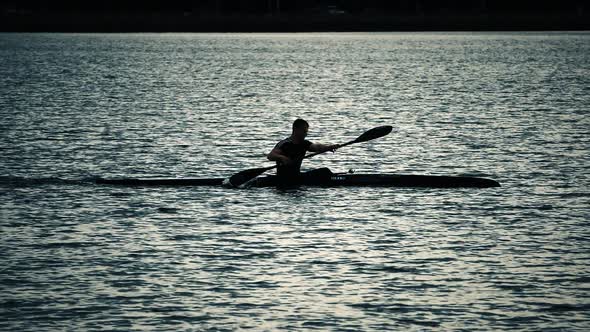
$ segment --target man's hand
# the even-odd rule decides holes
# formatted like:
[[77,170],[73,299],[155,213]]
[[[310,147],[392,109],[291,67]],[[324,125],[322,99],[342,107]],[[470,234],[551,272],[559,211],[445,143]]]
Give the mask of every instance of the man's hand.
[[342,146],[339,144],[335,144],[327,146],[328,150],[329,151],[334,152],[339,148]]

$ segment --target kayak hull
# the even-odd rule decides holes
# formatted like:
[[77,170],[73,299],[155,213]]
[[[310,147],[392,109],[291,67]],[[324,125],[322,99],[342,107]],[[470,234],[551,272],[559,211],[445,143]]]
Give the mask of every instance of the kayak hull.
[[[454,176],[410,175],[387,174],[334,174],[328,178],[320,179],[304,179],[300,184],[305,186],[326,187],[412,187],[435,188],[479,188],[500,187],[499,182],[486,178]],[[104,179],[100,178],[95,181],[99,184],[133,186],[221,186],[225,178],[134,178]],[[272,187],[281,186],[281,183],[276,176],[265,176],[255,179],[251,184],[252,187]]]

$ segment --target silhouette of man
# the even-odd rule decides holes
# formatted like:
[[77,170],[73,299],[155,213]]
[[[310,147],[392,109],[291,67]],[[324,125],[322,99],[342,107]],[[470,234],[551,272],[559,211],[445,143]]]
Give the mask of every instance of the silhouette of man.
[[277,162],[277,173],[282,183],[293,184],[300,183],[304,180],[311,177],[315,178],[328,177],[332,174],[330,170],[326,168],[319,169],[310,171],[302,174],[300,170],[303,158],[307,151],[314,152],[319,152],[334,151],[340,146],[336,144],[328,145],[313,143],[306,139],[310,125],[304,119],[297,119],[293,122],[291,135],[277,143],[267,157],[271,161]]

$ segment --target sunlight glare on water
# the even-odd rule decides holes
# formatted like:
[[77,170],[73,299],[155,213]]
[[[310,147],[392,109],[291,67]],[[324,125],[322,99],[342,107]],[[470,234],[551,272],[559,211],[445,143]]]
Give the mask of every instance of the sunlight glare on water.
[[[0,258],[1,329],[24,331],[57,330],[344,330],[588,330],[589,324],[590,191],[589,150],[590,35],[586,33],[324,33],[316,34],[0,34],[0,147]],[[264,157],[277,142],[289,135],[291,122],[301,116],[310,122],[310,141],[343,144],[373,127],[392,124],[394,131],[389,136],[305,161],[304,168],[330,167],[333,171],[480,176],[498,180],[503,187],[483,189],[356,188],[320,188],[235,190],[212,187],[123,187],[94,185],[96,177],[224,177],[246,168],[270,165]]]

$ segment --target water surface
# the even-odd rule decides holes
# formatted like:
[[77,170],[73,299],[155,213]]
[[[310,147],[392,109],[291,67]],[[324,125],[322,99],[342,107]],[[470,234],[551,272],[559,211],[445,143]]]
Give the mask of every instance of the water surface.
[[[589,153],[590,35],[586,33],[362,33],[347,34],[0,34],[0,262],[0,329],[26,331],[55,330],[384,330],[587,330],[590,326],[590,229],[590,160]],[[311,122],[310,141],[342,143],[377,125],[393,125],[394,133],[382,139],[354,146],[304,162],[306,168],[329,167],[334,171],[485,176],[502,182],[501,189],[324,188],[230,190],[222,188],[131,188],[93,185],[96,177],[194,176],[225,176],[244,168],[268,165],[263,156],[289,132],[290,122],[300,116]]]

